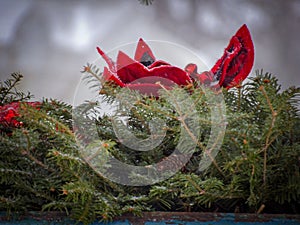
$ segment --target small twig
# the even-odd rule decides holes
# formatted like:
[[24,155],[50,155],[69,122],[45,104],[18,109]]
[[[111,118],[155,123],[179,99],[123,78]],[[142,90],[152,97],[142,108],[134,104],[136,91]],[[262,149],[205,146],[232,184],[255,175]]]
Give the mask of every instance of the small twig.
[[[211,149],[212,149],[214,149],[216,144],[217,142],[218,144],[218,138],[214,143],[212,147],[210,150],[205,149],[205,154],[208,155],[208,156],[212,162],[213,164],[223,177],[225,177],[225,175],[221,169],[218,165],[216,161],[212,155],[211,154]],[[218,137],[220,137],[219,134]]]
[[262,204],[259,209],[258,209],[256,213],[259,214],[264,210],[265,206],[266,205]]
[[267,134],[266,139],[265,145],[262,151],[264,152],[263,173],[263,184],[265,187],[266,183],[267,163],[267,150],[270,145],[275,139],[270,140],[275,123],[277,115],[277,113],[274,109],[268,96],[263,86],[262,86],[258,89],[262,92],[266,99],[269,107],[271,111],[272,115],[272,118],[270,126]]
[[268,96],[265,90],[264,86],[262,86],[259,88],[260,92],[261,90],[266,99],[269,107],[271,111],[272,115],[277,115],[277,113],[274,109]]
[[[179,117],[177,118],[183,125],[183,126],[188,133],[188,134],[192,139],[195,144],[201,149],[206,152],[204,153],[208,156],[213,164],[220,173],[221,175],[225,177],[225,176],[221,169],[218,165],[214,158],[211,154],[211,149],[213,149],[217,142],[216,141],[210,150],[207,150],[203,145],[203,144],[198,141],[198,139],[189,128],[185,121],[185,114],[179,110],[178,111]],[[175,107],[176,109],[180,109],[180,106],[179,106],[177,101],[175,101]],[[163,89],[169,93],[169,91],[162,86]]]
[[191,176],[186,176],[186,178],[190,183],[192,186],[196,188],[199,192],[199,194],[201,194],[205,193],[205,190],[201,189],[203,188],[200,188],[198,184],[189,177]]
[[50,168],[46,165],[36,158],[31,154],[30,153],[30,152],[25,150],[21,152],[23,153],[21,154],[27,155],[29,159],[30,159],[36,163],[38,165],[42,167],[50,172],[55,172],[55,170]]
[[34,193],[36,197],[37,196],[38,196],[48,200],[52,202],[53,200],[54,202],[54,198],[49,195],[43,193],[38,191],[30,186],[29,185],[19,184],[22,185],[23,188],[25,188],[32,193]]
[[84,68],[84,72],[86,72],[90,74],[95,78],[101,83],[102,83],[102,81],[100,77],[94,72],[92,70],[91,66],[89,65]]
[[13,88],[15,88],[16,85],[20,82],[23,77],[20,73],[20,75],[16,77],[13,78],[15,78],[14,80],[10,79],[7,81],[13,81],[13,83],[9,83],[9,85],[4,94],[3,94],[1,99],[0,100],[1,103],[10,92]]
[[27,157],[33,161],[38,165],[47,170],[50,172],[55,172],[55,170],[50,168],[46,165],[36,158],[30,153],[31,143],[29,136],[27,131],[24,131],[23,134],[25,135],[27,142],[27,148],[26,150],[22,150],[20,154],[27,155]]

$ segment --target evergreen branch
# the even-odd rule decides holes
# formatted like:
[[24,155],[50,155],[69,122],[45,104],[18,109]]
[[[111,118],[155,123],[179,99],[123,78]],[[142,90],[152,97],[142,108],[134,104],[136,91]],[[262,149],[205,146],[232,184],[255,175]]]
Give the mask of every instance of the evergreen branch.
[[58,210],[63,211],[61,210],[65,211],[66,215],[68,216],[70,214],[68,208],[70,208],[72,204],[68,202],[62,201],[55,201],[55,200],[47,204],[43,205],[42,210],[43,211],[47,210],[50,211],[52,209]]
[[[81,180],[83,174],[78,173],[74,168],[72,169],[71,163],[74,162],[81,164],[83,164],[83,162],[81,158],[75,157],[69,154],[65,154],[56,150],[52,150],[52,155],[55,157],[56,163],[60,168],[61,172],[62,172],[69,175],[70,176],[71,174],[73,178],[74,176],[77,180]],[[66,163],[62,163],[61,161],[68,162]]]
[[211,154],[211,151],[216,147],[217,143],[221,142],[220,141],[220,138],[224,137],[220,134],[219,133],[214,143],[210,149],[208,150],[206,147],[205,150],[204,149],[206,155],[208,155],[208,156],[215,167],[224,178],[225,176],[225,175],[219,166],[215,159]]
[[46,170],[48,170],[50,172],[55,172],[55,170],[50,168],[39,160],[32,155],[29,151],[23,150],[21,152],[22,154],[27,156],[27,157],[38,165],[45,169]]
[[[188,112],[183,112],[179,109],[181,108],[179,104],[180,104],[179,102],[174,99],[173,100],[175,105],[176,111],[179,115],[176,119],[182,124],[184,128],[187,132],[190,137],[191,137],[193,141],[201,150],[205,152],[205,153],[210,159],[213,164],[220,173],[221,175],[225,177],[224,173],[223,172],[219,166],[215,159],[211,154],[211,150],[215,148],[212,148],[215,147],[218,142],[218,138],[211,149],[209,150],[203,145],[193,133],[188,126],[185,121],[187,113]],[[170,96],[168,97],[172,97],[172,95],[169,90],[166,89],[163,85],[159,84],[164,91]],[[223,136],[219,134],[218,134],[218,137]]]
[[26,155],[27,157],[33,161],[38,165],[47,170],[50,172],[54,172],[56,171],[50,168],[42,162],[33,156],[30,152],[31,147],[31,143],[30,138],[28,134],[28,131],[25,131],[24,129],[23,134],[25,135],[27,142],[27,148],[26,150],[22,149],[21,148],[21,153],[22,155]]
[[80,221],[85,222],[87,218],[91,219],[89,215],[89,213],[91,209],[92,199],[90,198],[89,197],[84,206],[84,210],[83,208],[82,213],[78,219],[78,221]]
[[57,133],[53,130],[47,129],[48,127],[49,129],[48,125],[41,123],[43,121],[48,121],[53,124],[55,124],[56,131],[61,131],[61,133],[63,133],[75,140],[75,136],[72,130],[66,125],[58,120],[54,117],[47,115],[48,114],[42,111],[39,111],[30,106],[26,106],[25,109],[27,110],[23,110],[22,116],[26,117],[27,118],[32,118],[32,121],[35,122],[40,122],[39,124],[40,126],[44,126],[44,128],[46,128],[48,132],[50,132],[55,135],[57,135]]
[[[156,112],[162,115],[163,115],[168,118],[175,119],[179,118],[178,117],[173,115],[174,114],[166,113],[165,111],[158,109],[160,108],[156,108],[154,109],[155,111]],[[136,104],[143,107],[144,108],[149,110],[153,110],[153,109],[154,108],[148,105],[143,103],[144,102],[138,101]]]
[[3,173],[7,173],[16,174],[14,173],[25,175],[30,176],[34,175],[32,173],[20,170],[14,169],[0,168],[0,172]]
[[[186,118],[185,118],[187,114],[183,112],[181,112],[179,104],[175,99],[174,100],[173,98],[176,110],[176,112],[180,115],[174,118],[183,124],[183,126],[188,133],[190,137],[191,137],[195,144],[196,144],[203,150],[204,150],[204,146],[199,142],[197,137],[195,137],[195,136],[189,128],[185,121]],[[167,90],[164,86],[159,83],[159,84],[164,91],[166,91],[167,94],[168,92],[169,97],[172,97],[172,95],[169,90]]]
[[267,94],[265,89],[264,86],[260,86],[259,89],[261,91],[265,97],[268,105],[271,111],[272,115],[273,116],[277,116],[277,113],[274,109],[271,102],[270,98],[268,96],[268,94]]
[[192,180],[190,176],[186,176],[185,179],[189,181],[191,185],[197,189],[199,194],[201,194],[205,193],[205,189],[204,191],[196,182]]
[[24,76],[18,73],[13,73],[11,74],[12,78],[10,79],[8,79],[2,83],[0,80],[0,105],[4,105],[8,103],[19,101],[22,101],[30,99],[32,96],[28,91],[27,95],[22,92],[17,91],[16,86],[19,84],[23,77]]
[[274,109],[268,96],[266,92],[264,87],[262,86],[260,86],[259,90],[262,91],[262,92],[266,99],[269,107],[271,111],[272,115],[271,123],[269,128],[268,131],[266,138],[265,145],[263,149],[264,154],[263,169],[263,185],[265,188],[266,184],[267,164],[267,150],[269,146],[272,142],[270,142],[270,138],[272,134],[273,130],[273,129],[275,125],[276,118],[278,114],[277,113]]
[[[147,210],[169,210],[206,211],[221,210],[233,212],[238,208],[243,212],[253,212],[260,213],[267,207],[269,212],[279,209],[281,213],[299,213],[299,160],[300,132],[298,128],[300,123],[298,108],[300,88],[291,88],[280,93],[278,81],[268,74],[260,74],[240,89],[224,93],[227,109],[226,114],[228,121],[222,147],[216,158],[212,160],[212,165],[200,173],[197,169],[203,154],[207,154],[207,160],[211,160],[220,135],[210,142],[211,149],[205,148],[211,127],[221,123],[209,121],[210,106],[206,96],[198,89],[187,91],[195,107],[189,107],[190,103],[182,106],[187,97],[178,89],[168,90],[164,98],[156,98],[141,96],[134,98],[133,107],[128,110],[130,101],[126,102],[132,94],[122,95],[124,107],[119,110],[120,115],[128,118],[128,128],[140,137],[146,137],[149,133],[147,126],[148,122],[156,118],[167,120],[166,134],[162,143],[152,151],[143,153],[132,151],[118,142],[109,116],[97,116],[97,135],[108,151],[125,163],[137,165],[153,164],[170,155],[176,145],[180,143],[181,131],[185,133],[189,143],[182,142],[183,149],[190,144],[198,149],[185,167],[173,177],[160,183],[159,186],[147,186],[143,187],[125,186],[114,183],[89,167],[87,161],[96,155],[87,155],[86,161],[82,158],[71,127],[71,115],[69,106],[55,102],[44,101],[38,110],[21,104],[18,120],[24,123],[19,127],[10,127],[6,124],[0,124],[0,171],[1,175],[0,188],[0,211],[23,211],[45,209],[70,211],[73,219],[87,223],[100,215],[103,221],[125,213],[137,213]],[[108,83],[104,87],[106,93],[103,101],[111,105],[115,102],[120,89]],[[88,73],[89,84],[100,81],[99,71],[89,65],[85,70],[92,70],[94,76]],[[4,103],[20,99],[21,94],[13,88],[8,93]],[[201,124],[201,135],[194,134],[193,127],[196,122]],[[193,113],[200,115],[199,119],[189,120]],[[141,180],[147,176],[140,175]],[[114,163],[107,166],[115,167]],[[53,169],[52,173],[47,168]]]
[[28,191],[32,193],[36,196],[41,197],[49,201],[54,201],[54,198],[49,195],[43,193],[38,191],[37,190],[33,188],[28,185],[24,184],[19,184],[17,185],[22,185],[23,188],[28,190]]
[[[254,180],[255,172],[255,165],[253,164],[252,163],[251,168],[252,166],[251,173],[249,180],[249,186],[250,196],[248,197],[249,205],[253,205],[255,204],[257,200],[254,198],[256,198],[255,195],[255,178]],[[264,185],[263,188],[265,187]],[[252,200],[253,199],[255,200]]]
[[[203,96],[205,95],[204,91],[200,91],[200,92],[196,94],[196,99],[194,101],[195,106],[196,105],[201,104],[201,100],[203,100]],[[197,89],[193,90],[192,91],[196,93],[196,91]]]
[[89,74],[101,83],[102,83],[102,79],[98,76],[97,72],[93,71],[93,69],[92,65],[88,64],[89,65],[85,66],[83,72],[85,72]]
[[7,87],[3,87],[2,82],[1,85],[1,91],[4,93],[1,93],[1,97],[0,102],[4,102],[3,101],[13,88],[15,88],[16,85],[20,82],[23,77],[23,75],[19,74],[15,73],[17,74],[12,74],[12,77],[15,79],[9,79],[5,82],[6,86]]

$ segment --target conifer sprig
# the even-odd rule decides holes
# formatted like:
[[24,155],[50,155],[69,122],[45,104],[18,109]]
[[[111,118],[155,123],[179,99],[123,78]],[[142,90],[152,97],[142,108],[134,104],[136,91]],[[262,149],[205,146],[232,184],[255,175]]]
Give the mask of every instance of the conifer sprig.
[[20,83],[23,78],[23,75],[19,73],[12,73],[11,76],[13,77],[4,81],[0,81],[0,106],[4,105],[11,102],[25,101],[28,100],[33,97],[30,93],[31,92],[26,93],[22,92],[17,89],[17,87]]

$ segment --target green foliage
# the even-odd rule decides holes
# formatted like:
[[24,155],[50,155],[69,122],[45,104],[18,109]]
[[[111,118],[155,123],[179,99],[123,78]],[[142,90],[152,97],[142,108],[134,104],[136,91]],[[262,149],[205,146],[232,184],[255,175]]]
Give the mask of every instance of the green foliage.
[[291,87],[285,91],[281,91],[276,79],[269,74],[261,72],[250,82],[245,84],[242,88],[223,92],[227,107],[226,111],[228,124],[222,147],[216,159],[217,165],[199,173],[192,171],[178,174],[161,184],[153,186],[150,192],[152,197],[172,205],[172,210],[179,207],[191,210],[203,210],[202,206],[208,210],[240,211],[241,209],[245,212],[256,212],[262,205],[266,206],[266,211],[273,212],[284,205],[288,208],[286,212],[291,212],[299,206],[300,189],[299,162],[300,151],[299,144],[300,137],[298,128],[300,123],[297,105],[299,98],[300,88]]
[[26,94],[22,92],[18,91],[16,87],[17,87],[23,77],[24,76],[19,73],[15,73],[11,74],[12,78],[5,80],[4,82],[0,81],[0,106],[7,104],[7,103],[21,101],[29,100],[32,96],[29,92]]
[[[70,105],[54,100],[45,99],[38,108],[27,106],[22,107],[19,112],[18,120],[23,122],[23,126],[11,128],[12,132],[0,132],[0,210],[5,210],[9,213],[17,211],[25,212],[29,210],[59,210],[67,212],[71,217],[86,224],[96,219],[107,220],[124,213],[133,213],[138,215],[143,211],[156,210],[242,212],[257,212],[265,205],[265,212],[299,213],[300,181],[299,177],[300,135],[299,100],[300,88],[293,87],[281,91],[277,79],[269,74],[259,70],[255,77],[238,89],[222,90],[226,105],[227,128],[221,148],[212,164],[205,170],[198,170],[203,151],[208,144],[212,125],[209,100],[210,96],[201,89],[189,89],[188,93],[195,106],[201,134],[195,143],[196,149],[188,163],[178,172],[168,179],[150,186],[137,187],[121,185],[113,182],[91,168],[78,146],[72,125],[72,110]],[[139,95],[133,95],[131,91],[115,87],[105,83],[100,91],[104,102],[113,103],[116,99],[120,102],[118,116],[126,118],[127,126],[119,126],[120,133],[128,130],[137,137],[144,139],[152,133],[149,121],[160,119],[165,121],[165,134],[160,145],[149,151],[135,151],[125,146],[118,140],[110,117],[104,114],[93,118],[85,117],[82,122],[87,124],[96,122],[99,148],[113,155],[119,160],[131,165],[148,166],[162,161],[173,152],[176,146],[181,143],[181,152],[189,151],[190,144],[180,139],[182,129],[187,129],[188,120],[184,119],[184,115],[193,115],[192,106],[190,112],[181,112],[185,96],[182,89],[176,88],[161,93],[164,98],[144,97]],[[13,78],[1,84],[0,105],[29,100],[31,96],[17,91],[16,86],[22,77],[14,73]],[[90,65],[84,70],[95,79],[89,83],[94,89],[100,74]],[[81,106],[83,112],[93,109],[94,105],[88,102]],[[109,163],[108,171],[115,166],[103,157],[103,163]],[[177,163],[175,157],[169,168],[161,168],[169,170]],[[82,130],[87,141],[90,130]],[[134,105],[125,102],[133,96]],[[0,131],[6,130],[5,124],[0,124]],[[138,179],[133,173],[131,179]],[[121,99],[117,94],[122,91]],[[139,179],[146,179],[140,175]],[[286,211],[279,210],[285,207]]]

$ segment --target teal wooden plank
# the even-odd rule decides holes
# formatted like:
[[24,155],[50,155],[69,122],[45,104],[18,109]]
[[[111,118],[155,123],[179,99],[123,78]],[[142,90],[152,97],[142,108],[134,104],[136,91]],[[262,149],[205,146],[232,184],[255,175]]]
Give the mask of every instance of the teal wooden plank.
[[[208,221],[204,222],[198,221],[186,221],[176,220],[154,221],[147,221],[143,224],[146,225],[222,225],[277,225],[300,225],[299,221],[293,220],[279,219],[275,219],[271,221],[261,222],[236,222],[225,218],[218,221]],[[25,220],[17,221],[14,220],[10,221],[0,221],[0,225],[75,225],[76,223],[77,222],[68,220],[62,221],[51,221],[41,220],[27,219],[23,219]],[[132,223],[128,221],[115,221],[111,222],[107,222],[109,223],[101,222],[94,222],[89,225],[133,225],[136,223],[132,222]]]
[[[270,216],[270,215],[241,214],[224,214],[220,213],[216,214],[208,213],[196,214],[174,213],[144,213],[144,217],[138,217],[130,216],[118,218],[116,221],[108,222],[101,222],[95,221],[89,225],[162,225],[231,225],[300,225],[300,216],[298,215],[293,216],[279,215]],[[14,217],[14,219],[6,220],[5,215],[6,214],[0,213],[0,225],[76,225],[80,225],[82,224],[68,219],[65,215],[55,214],[45,214],[33,213],[24,217]]]

